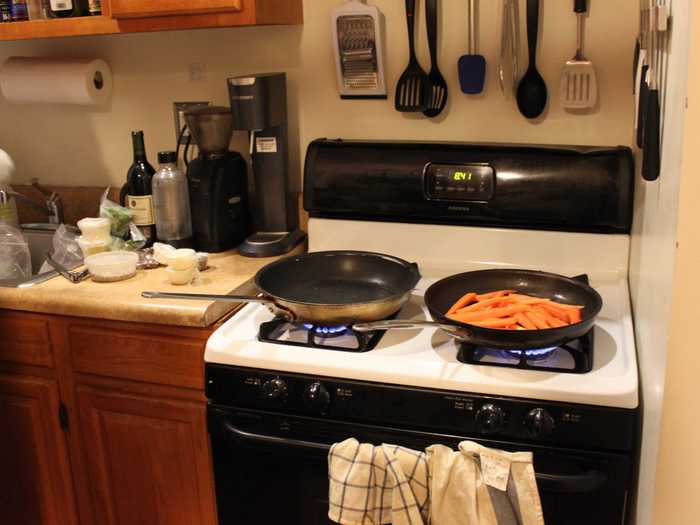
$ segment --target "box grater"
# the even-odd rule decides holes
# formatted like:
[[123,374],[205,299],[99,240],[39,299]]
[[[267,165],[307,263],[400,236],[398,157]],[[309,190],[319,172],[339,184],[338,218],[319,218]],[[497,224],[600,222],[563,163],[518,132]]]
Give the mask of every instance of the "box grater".
[[383,47],[384,17],[377,7],[365,5],[364,0],[350,0],[343,5],[333,10],[331,17],[337,76],[340,95],[342,99],[375,98],[387,99],[387,94],[383,70]]

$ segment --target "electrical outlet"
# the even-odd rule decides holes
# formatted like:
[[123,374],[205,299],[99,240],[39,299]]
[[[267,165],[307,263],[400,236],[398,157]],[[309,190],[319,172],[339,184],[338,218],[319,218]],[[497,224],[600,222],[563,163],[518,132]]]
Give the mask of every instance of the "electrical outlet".
[[[176,144],[181,132],[182,128],[186,123],[184,116],[184,112],[189,109],[200,107],[210,106],[212,102],[204,101],[197,102],[173,102],[173,110],[175,130]],[[190,134],[188,128],[183,135],[180,144],[185,144]],[[196,144],[193,138],[191,144]]]

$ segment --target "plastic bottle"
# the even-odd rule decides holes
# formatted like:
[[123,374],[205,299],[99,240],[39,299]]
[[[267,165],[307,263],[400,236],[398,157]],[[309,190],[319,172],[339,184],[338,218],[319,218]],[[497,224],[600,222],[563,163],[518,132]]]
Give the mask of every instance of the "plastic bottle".
[[166,243],[178,248],[188,248],[193,246],[191,213],[187,177],[178,167],[176,153],[172,151],[158,152],[159,169],[152,178],[152,190],[156,227],[156,236],[160,242]]

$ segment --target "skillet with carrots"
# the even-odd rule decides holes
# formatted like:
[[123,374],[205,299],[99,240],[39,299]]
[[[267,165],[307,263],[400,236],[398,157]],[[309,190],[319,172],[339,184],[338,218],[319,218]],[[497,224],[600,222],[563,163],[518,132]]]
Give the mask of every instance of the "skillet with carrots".
[[554,328],[560,328],[580,322],[582,318],[581,311],[584,306],[559,303],[549,299],[518,293],[514,290],[499,290],[491,292],[479,294],[475,292],[469,292],[465,294],[451,306],[446,315],[451,320],[480,327],[507,330],[536,330]]

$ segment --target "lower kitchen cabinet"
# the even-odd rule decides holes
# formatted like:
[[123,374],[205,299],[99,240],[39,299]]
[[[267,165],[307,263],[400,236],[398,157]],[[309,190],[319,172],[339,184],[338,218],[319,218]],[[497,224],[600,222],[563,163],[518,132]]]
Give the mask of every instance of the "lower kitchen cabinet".
[[0,523],[11,525],[77,525],[77,520],[67,445],[59,417],[60,403],[56,381],[52,379],[1,373],[0,378]]
[[214,499],[206,425],[205,406],[193,402],[151,398],[137,395],[112,393],[93,387],[77,386],[77,394],[81,433],[86,444],[85,451],[97,522],[102,525],[211,525],[215,523]]

